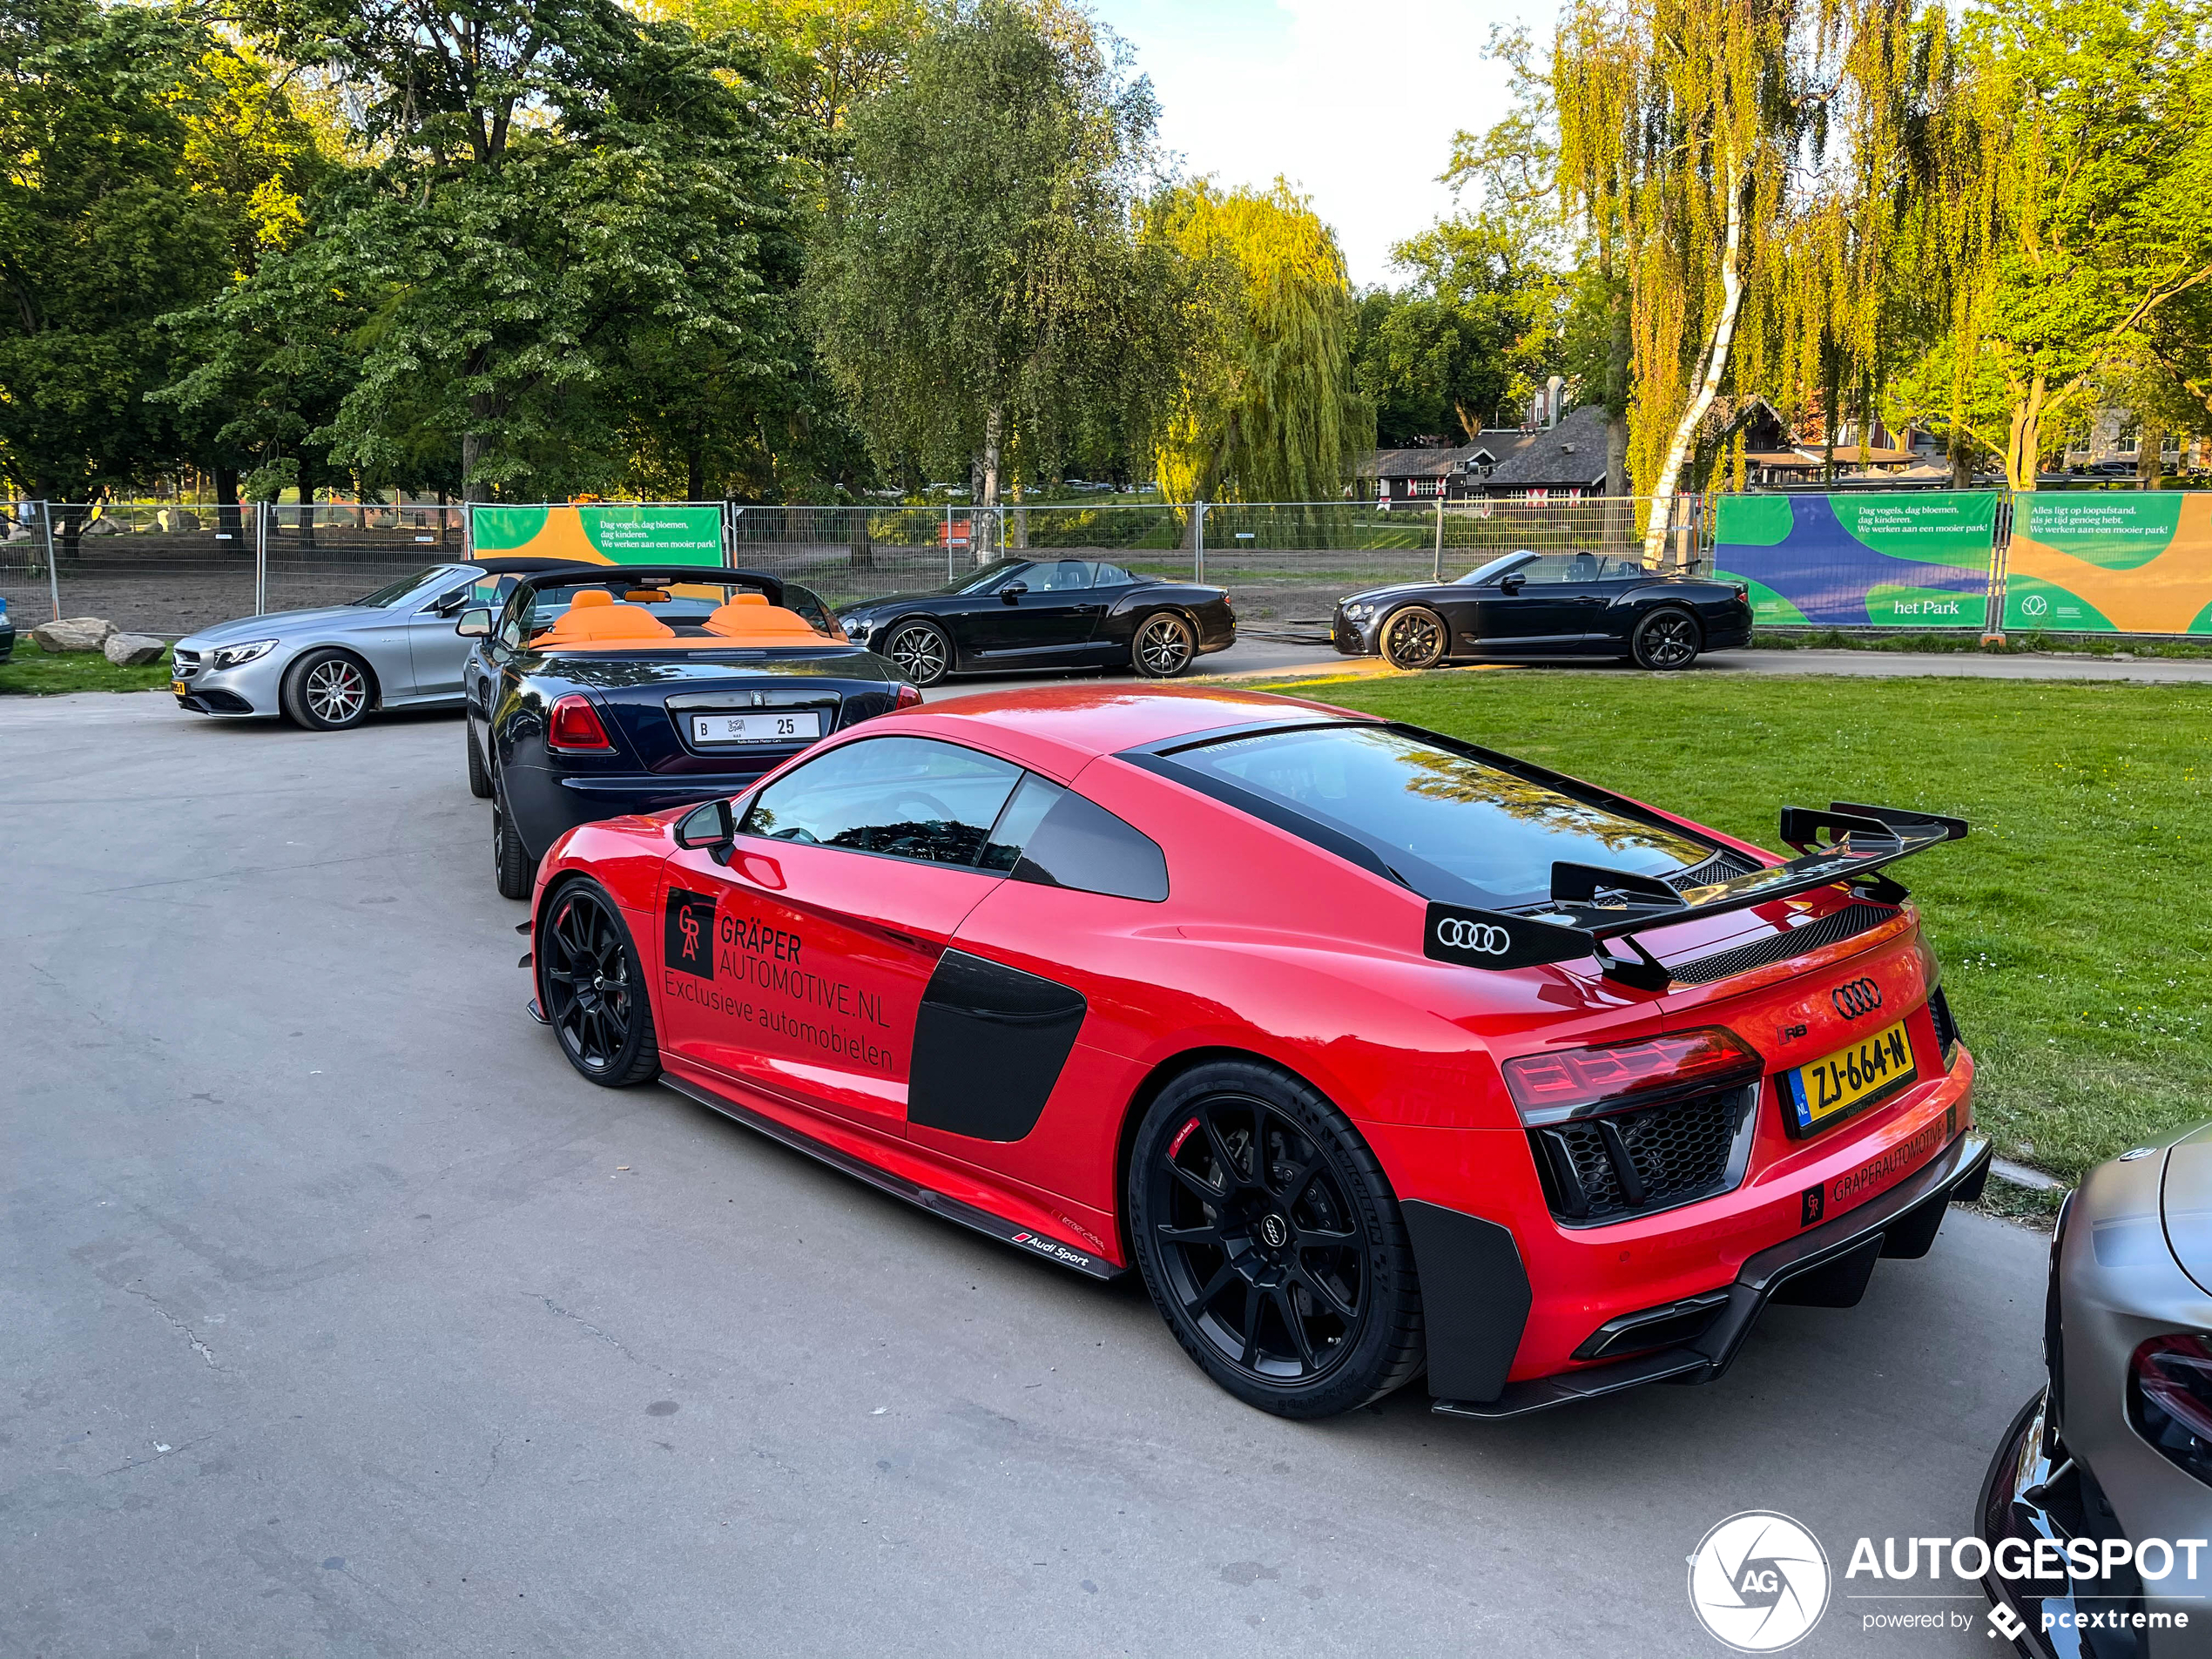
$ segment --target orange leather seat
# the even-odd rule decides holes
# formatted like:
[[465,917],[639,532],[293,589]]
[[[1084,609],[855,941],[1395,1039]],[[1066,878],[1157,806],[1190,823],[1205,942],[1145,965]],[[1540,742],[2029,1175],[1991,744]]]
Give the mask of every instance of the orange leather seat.
[[674,637],[674,630],[641,607],[614,603],[609,597],[598,593],[597,604],[586,603],[594,597],[590,590],[578,595],[570,608],[534,643],[548,645],[616,641],[667,639]]
[[706,632],[718,637],[745,639],[764,644],[777,644],[822,637],[795,612],[766,604],[761,596],[747,594],[715,610],[701,624]]

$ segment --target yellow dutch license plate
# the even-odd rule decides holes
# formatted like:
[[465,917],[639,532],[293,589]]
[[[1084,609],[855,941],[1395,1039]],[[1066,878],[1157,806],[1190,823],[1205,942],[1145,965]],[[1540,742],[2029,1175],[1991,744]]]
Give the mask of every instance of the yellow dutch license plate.
[[180,697],[185,695],[187,691],[186,683],[181,679],[172,679],[170,689],[173,694]]
[[1800,1138],[1810,1136],[1913,1081],[1917,1072],[1902,1021],[1811,1064],[1782,1074],[1783,1093],[1791,1135]]

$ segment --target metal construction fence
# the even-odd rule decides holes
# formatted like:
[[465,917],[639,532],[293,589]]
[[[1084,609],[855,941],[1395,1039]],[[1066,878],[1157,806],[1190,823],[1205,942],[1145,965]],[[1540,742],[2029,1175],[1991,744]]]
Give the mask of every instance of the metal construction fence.
[[[1641,498],[1561,501],[1466,500],[1389,509],[1375,502],[1010,504],[1000,507],[614,502],[536,507],[331,503],[196,507],[17,502],[0,519],[0,593],[21,630],[53,616],[99,616],[125,629],[173,637],[230,617],[345,603],[433,563],[512,551],[630,563],[658,558],[756,569],[805,583],[834,604],[952,583],[996,557],[1031,553],[1107,562],[1139,575],[1193,579],[1228,589],[1244,623],[1260,631],[1322,624],[1345,593],[1389,583],[1451,578],[1506,550],[1579,550],[1632,557],[1643,552],[1652,503]],[[1679,498],[1656,555],[1660,568],[1743,580],[1764,625],[2039,630],[2212,635],[2212,492],[2079,495],[1898,490]]]

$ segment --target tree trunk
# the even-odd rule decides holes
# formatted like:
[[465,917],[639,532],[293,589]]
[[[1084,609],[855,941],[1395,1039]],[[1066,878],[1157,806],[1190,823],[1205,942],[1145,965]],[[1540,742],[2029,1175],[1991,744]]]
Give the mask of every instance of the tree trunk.
[[2146,421],[2139,427],[2137,474],[2140,487],[2147,490],[2158,489],[2162,480],[2162,457],[2163,431]]
[[2013,406],[2006,457],[2007,482],[2014,490],[2033,491],[2037,487],[2040,447],[2040,427],[2047,394],[2047,381],[2040,373],[2033,376]]
[[1605,515],[1605,537],[1608,547],[1625,548],[1630,540],[1633,522],[1629,503],[1633,486],[1628,475],[1628,426],[1626,412],[1629,399],[1631,346],[1629,314],[1626,293],[1617,291],[1612,297],[1610,337],[1607,366],[1605,404],[1605,455],[1608,504]]
[[297,522],[300,544],[304,550],[315,547],[314,498],[320,477],[319,470],[303,452],[298,464],[299,501]]
[[995,402],[988,411],[982,461],[982,494],[979,505],[995,509],[1000,503],[1000,475],[1003,420],[1003,407]]
[[228,538],[233,553],[251,553],[246,545],[238,491],[239,475],[237,468],[219,465],[212,469],[218,507],[216,528],[219,540]]
[[1656,566],[1669,538],[1678,482],[1699,425],[1710,408],[1726,369],[1743,295],[1743,280],[1739,266],[1743,230],[1743,172],[1732,153],[1725,168],[1728,204],[1721,273],[1723,291],[1722,302],[1689,401],[1676,427],[1653,489],[1653,502],[1642,553],[1643,563]]
[[1973,442],[1959,422],[1954,418],[1948,436],[1948,450],[1951,470],[1951,488],[1955,490],[1966,490],[1973,488]]
[[479,480],[477,473],[482,457],[483,442],[481,434],[472,430],[463,433],[462,442],[462,462],[463,473],[462,499],[466,502],[482,502],[489,501],[489,488]]

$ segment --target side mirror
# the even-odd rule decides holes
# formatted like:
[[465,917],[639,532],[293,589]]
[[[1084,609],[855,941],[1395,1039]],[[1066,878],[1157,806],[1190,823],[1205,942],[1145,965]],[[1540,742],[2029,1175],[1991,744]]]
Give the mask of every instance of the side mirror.
[[1502,592],[1507,595],[1518,594],[1526,584],[1526,577],[1519,572],[1508,572],[1500,579],[1500,586]]
[[473,608],[462,611],[455,625],[455,633],[464,637],[486,637],[491,633],[492,616],[489,608]]
[[718,862],[726,863],[735,836],[735,820],[730,799],[718,798],[698,806],[678,822],[673,837],[676,846],[687,850],[709,849]]
[[1021,597],[1028,591],[1028,585],[1024,583],[1017,582],[1008,584],[999,591],[1002,603],[1009,604],[1015,604]]

